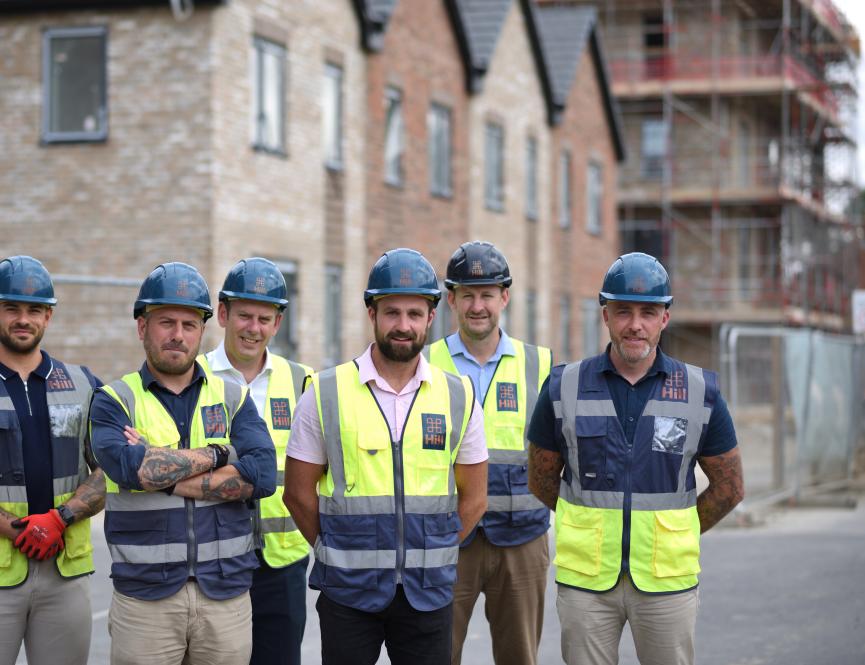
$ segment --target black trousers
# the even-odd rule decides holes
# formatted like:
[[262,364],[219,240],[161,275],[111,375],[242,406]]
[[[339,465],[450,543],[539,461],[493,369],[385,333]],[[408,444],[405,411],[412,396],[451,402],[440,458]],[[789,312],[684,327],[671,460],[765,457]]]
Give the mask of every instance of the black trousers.
[[426,612],[415,610],[407,600],[402,585],[398,585],[396,594],[390,605],[380,612],[364,612],[334,602],[321,593],[316,604],[320,620],[322,647],[322,665],[374,665],[379,658],[382,643],[385,644],[392,665],[450,665],[453,611],[452,603],[438,610]]
[[262,561],[260,567],[254,571],[251,590],[253,645],[250,665],[301,665],[301,645],[306,619],[306,573],[309,557],[305,557],[301,560],[284,568],[272,569]]

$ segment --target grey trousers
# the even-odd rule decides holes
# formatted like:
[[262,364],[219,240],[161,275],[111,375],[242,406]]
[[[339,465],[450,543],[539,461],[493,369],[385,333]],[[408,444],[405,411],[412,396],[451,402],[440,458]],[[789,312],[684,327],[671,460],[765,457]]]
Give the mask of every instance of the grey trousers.
[[86,665],[90,646],[92,622],[89,575],[68,579],[61,577],[53,557],[43,561],[29,560],[28,578],[20,586],[0,590],[0,665],[15,665],[23,640],[29,665]]
[[618,653],[620,640],[626,620],[630,625],[640,665],[693,665],[695,660],[695,626],[699,600],[698,589],[674,594],[647,594],[637,591],[626,573],[613,590],[605,593],[593,593],[559,585],[557,597],[557,607],[561,625],[561,643],[563,659],[567,665],[615,665],[619,662]]

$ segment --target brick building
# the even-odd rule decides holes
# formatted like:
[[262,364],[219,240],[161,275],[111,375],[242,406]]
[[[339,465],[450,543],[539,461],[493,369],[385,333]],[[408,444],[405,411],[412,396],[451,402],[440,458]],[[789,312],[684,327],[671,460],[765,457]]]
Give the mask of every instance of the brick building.
[[[582,354],[584,324],[575,310],[567,327],[558,323],[564,294],[579,302],[598,288],[597,264],[610,262],[618,250],[613,206],[620,140],[593,25],[577,18],[581,9],[566,8],[582,32],[544,36],[540,22],[548,9],[523,0],[302,0],[198,0],[190,13],[189,3],[151,0],[0,0],[0,204],[1,254],[29,253],[41,259],[55,276],[60,303],[45,342],[59,357],[88,364],[107,380],[137,365],[142,356],[130,311],[139,282],[156,263],[180,259],[196,265],[210,282],[214,298],[229,265],[250,254],[269,257],[282,267],[294,296],[275,348],[319,367],[343,360],[360,349],[369,334],[360,294],[370,265],[384,249],[404,244],[423,250],[441,271],[459,241],[482,237],[503,246],[516,279],[509,329],[553,346],[559,359]],[[572,230],[559,229],[555,188],[561,145],[571,146]],[[585,191],[599,182],[602,233],[585,235]],[[591,160],[601,163],[600,181],[585,178]],[[221,331],[212,323],[205,344],[216,343]],[[569,331],[570,355],[565,342],[554,330]]]

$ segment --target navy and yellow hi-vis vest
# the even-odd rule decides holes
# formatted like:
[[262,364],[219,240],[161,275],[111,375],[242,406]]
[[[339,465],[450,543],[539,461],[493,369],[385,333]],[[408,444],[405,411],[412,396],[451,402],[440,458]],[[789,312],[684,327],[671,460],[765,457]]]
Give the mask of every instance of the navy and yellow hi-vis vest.
[[[510,337],[516,355],[503,355],[498,363],[486,394],[482,399],[486,440],[489,453],[488,492],[488,508],[480,523],[488,540],[497,546],[515,546],[531,541],[547,531],[549,524],[549,510],[528,490],[527,465],[527,431],[540,388],[550,371],[552,357],[550,349],[531,345]],[[430,363],[453,374],[459,374],[451,356],[445,339],[441,339],[429,346]],[[462,543],[463,548],[473,540],[474,531]]]
[[600,372],[604,355],[552,369],[549,396],[568,448],[556,511],[556,547],[557,583],[598,592],[615,588],[621,573],[629,573],[636,588],[644,592],[665,593],[688,590],[698,585],[700,524],[696,508],[697,494],[694,467],[718,392],[716,374],[670,358],[673,370],[665,379],[659,380],[638,421],[632,446],[628,445],[605,379]]
[[461,528],[457,508],[454,463],[470,417],[474,398],[470,381],[431,367],[431,381],[422,383],[410,408],[400,441],[392,441],[389,426],[369,386],[361,383],[356,362],[348,362],[312,376],[311,385],[315,395],[329,465],[319,484],[320,535],[314,546],[315,562],[309,582],[311,588],[319,589],[336,602],[366,612],[382,611],[393,599],[397,584],[402,584],[409,603],[418,611],[432,611],[452,602],[458,554],[458,534]]
[[[80,485],[90,474],[84,458],[84,443],[87,430],[87,416],[92,384],[80,366],[68,364],[52,359],[52,365],[46,381],[46,398],[50,422],[50,434],[53,475],[53,505],[57,507],[70,499]],[[0,509],[18,517],[25,517],[29,512],[24,471],[21,428],[12,400],[5,388],[5,383],[0,380]],[[64,531],[64,549],[56,556],[56,564],[60,574],[68,579],[94,572],[89,518],[74,523]],[[28,574],[28,561],[26,556],[14,547],[12,540],[0,535],[0,587],[14,587],[24,582]]]
[[[253,570],[258,567],[252,528],[253,512],[245,501],[199,501],[158,491],[151,492],[124,489],[106,475],[106,502],[105,533],[112,559],[111,576],[118,592],[143,600],[155,600],[175,594],[190,577],[195,577],[205,595],[217,600],[235,597],[250,589]],[[100,389],[121,404],[136,429],[151,447],[198,448],[213,443],[229,445],[232,420],[247,396],[247,390],[208,373],[202,384],[190,429],[190,441],[182,441],[173,418],[154,394],[143,386],[140,373],[134,372]]]
[[[275,446],[277,469],[277,484],[275,493],[259,501],[259,509],[254,524],[256,543],[263,543],[262,556],[270,568],[283,568],[308,556],[309,547],[283,502],[285,452],[291,429],[292,416],[298,399],[303,392],[305,379],[314,373],[310,367],[286,359],[270,353],[272,369],[269,377],[263,417]],[[197,359],[207,372],[211,373],[206,357],[202,355]]]

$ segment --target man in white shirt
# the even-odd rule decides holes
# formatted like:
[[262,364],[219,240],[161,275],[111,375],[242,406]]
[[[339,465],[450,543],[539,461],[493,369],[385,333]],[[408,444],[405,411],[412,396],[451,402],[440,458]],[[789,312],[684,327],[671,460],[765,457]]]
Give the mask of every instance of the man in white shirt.
[[299,665],[301,644],[306,618],[306,571],[308,563],[308,546],[281,500],[285,453],[295,407],[312,368],[283,358],[268,351],[267,345],[279,329],[283,311],[288,303],[286,283],[277,266],[267,259],[254,257],[240,261],[229,271],[219,295],[218,322],[225,331],[224,340],[217,348],[206,354],[203,366],[224,380],[248,387],[259,414],[265,420],[275,446],[277,461],[277,491],[260,502],[254,529],[261,567],[255,571],[251,591],[253,618],[253,647],[250,665]]

